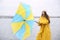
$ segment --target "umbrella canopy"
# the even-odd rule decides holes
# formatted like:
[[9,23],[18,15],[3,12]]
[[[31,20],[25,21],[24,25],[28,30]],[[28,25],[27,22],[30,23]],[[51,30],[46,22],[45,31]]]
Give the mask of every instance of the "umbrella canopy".
[[13,17],[12,24],[12,28],[13,32],[17,37],[18,38],[21,40],[25,40],[26,38],[30,36],[34,22],[34,17],[33,17],[31,9],[29,5],[25,4],[20,4],[17,11],[15,16]]

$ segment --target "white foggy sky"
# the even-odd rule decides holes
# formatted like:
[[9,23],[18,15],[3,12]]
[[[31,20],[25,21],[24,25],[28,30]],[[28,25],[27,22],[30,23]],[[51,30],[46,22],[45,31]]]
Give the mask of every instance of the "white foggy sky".
[[44,10],[46,10],[48,14],[48,15],[53,16],[60,16],[60,0],[0,0],[0,15],[10,16],[14,16],[18,7],[19,3],[22,2],[27,4],[31,6],[33,13],[34,16],[40,16],[41,15],[41,11]]

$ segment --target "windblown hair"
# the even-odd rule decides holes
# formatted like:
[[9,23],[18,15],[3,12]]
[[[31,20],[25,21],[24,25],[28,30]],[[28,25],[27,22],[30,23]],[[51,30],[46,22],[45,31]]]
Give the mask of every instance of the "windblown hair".
[[[46,11],[43,11],[44,13],[44,17],[49,21],[50,24],[50,20],[48,15]],[[42,17],[43,15],[43,14],[41,15]]]

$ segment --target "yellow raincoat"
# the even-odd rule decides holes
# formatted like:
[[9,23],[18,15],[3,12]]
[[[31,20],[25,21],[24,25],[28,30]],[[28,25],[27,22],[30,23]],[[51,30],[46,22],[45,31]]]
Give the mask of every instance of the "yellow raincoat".
[[51,34],[50,33],[50,29],[48,21],[46,18],[41,16],[39,20],[39,21],[38,25],[41,26],[40,29],[40,31],[37,36],[36,40],[52,40],[50,38]]

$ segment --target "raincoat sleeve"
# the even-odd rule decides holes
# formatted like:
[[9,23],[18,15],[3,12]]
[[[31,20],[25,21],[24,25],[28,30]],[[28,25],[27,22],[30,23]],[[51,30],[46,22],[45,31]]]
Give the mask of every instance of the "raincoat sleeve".
[[48,20],[46,18],[42,17],[40,17],[38,25],[39,23],[39,25],[44,24],[48,24]]

